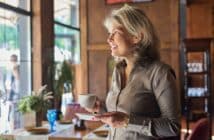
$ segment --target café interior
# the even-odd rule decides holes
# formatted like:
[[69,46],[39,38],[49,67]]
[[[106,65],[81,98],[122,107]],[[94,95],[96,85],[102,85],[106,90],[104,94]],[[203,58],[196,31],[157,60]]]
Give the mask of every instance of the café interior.
[[[111,50],[107,41],[108,33],[103,24],[105,17],[113,10],[121,7],[125,4],[137,7],[143,10],[152,22],[160,39],[160,47],[159,49],[161,61],[171,66],[176,75],[176,85],[180,100],[181,114],[181,119],[180,140],[201,140],[214,139],[213,120],[212,112],[214,107],[214,88],[214,47],[213,43],[214,33],[214,0],[0,0],[0,140],[24,139],[73,140],[105,140],[108,134],[109,126],[100,121],[94,121],[87,118],[82,120],[80,115],[88,112],[79,104],[79,94],[92,94],[97,96],[101,101],[105,101],[110,87],[113,69],[115,64],[114,59],[111,55]],[[56,116],[54,124],[50,123],[50,115],[52,110]],[[46,99],[39,102],[41,98]]]

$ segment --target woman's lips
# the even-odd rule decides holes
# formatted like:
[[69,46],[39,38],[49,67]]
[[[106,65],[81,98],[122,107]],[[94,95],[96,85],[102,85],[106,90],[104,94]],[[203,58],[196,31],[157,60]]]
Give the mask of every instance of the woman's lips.
[[111,44],[110,43],[111,49],[112,50],[113,50],[117,48],[117,45]]

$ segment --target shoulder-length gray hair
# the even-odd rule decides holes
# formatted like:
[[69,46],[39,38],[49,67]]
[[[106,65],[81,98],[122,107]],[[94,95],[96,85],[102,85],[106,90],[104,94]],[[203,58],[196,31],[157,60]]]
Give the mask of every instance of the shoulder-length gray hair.
[[149,19],[141,9],[134,7],[125,4],[123,7],[117,10],[112,11],[111,15],[105,19],[104,24],[107,29],[111,28],[113,22],[115,22],[123,26],[131,36],[141,37],[141,40],[136,44],[136,49],[134,53],[134,55],[136,58],[136,63],[139,64],[144,65],[152,63],[152,61],[161,59],[160,58],[159,51],[158,49],[160,44],[159,39],[153,26],[150,20]]

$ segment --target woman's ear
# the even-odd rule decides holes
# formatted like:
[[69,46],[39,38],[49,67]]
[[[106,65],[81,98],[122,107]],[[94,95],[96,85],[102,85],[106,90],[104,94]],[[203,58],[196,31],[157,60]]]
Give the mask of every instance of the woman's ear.
[[137,35],[139,36],[133,36],[132,39],[133,44],[137,44],[141,41],[142,37],[142,34]]

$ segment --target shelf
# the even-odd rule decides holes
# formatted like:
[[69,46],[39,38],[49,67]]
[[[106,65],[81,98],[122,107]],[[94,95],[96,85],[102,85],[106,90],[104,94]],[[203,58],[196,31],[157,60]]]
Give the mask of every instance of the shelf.
[[208,75],[209,74],[208,71],[196,72],[186,72],[185,70],[185,74],[188,75]]
[[210,98],[210,95],[205,95],[203,96],[185,96],[185,99],[189,99],[196,98],[194,99],[201,98]]
[[208,89],[200,87],[189,87],[188,86],[187,90],[186,94],[187,92],[186,96],[189,97],[205,97],[210,95],[208,91]]
[[[211,78],[212,71],[210,70],[211,68],[211,51],[210,53],[211,48],[212,40],[211,38],[205,38],[207,39],[200,38],[202,39],[187,39],[183,40],[182,49],[182,53],[181,60],[183,73],[182,81],[184,85],[184,91],[183,96],[182,96],[184,100],[183,105],[183,110],[186,116],[186,121],[187,129],[189,129],[190,122],[199,120],[199,119],[204,117],[208,117],[210,121],[212,120],[211,103],[212,98],[211,89],[212,89],[211,84],[212,76]],[[212,131],[212,127],[210,127],[210,132]],[[194,70],[198,70],[199,71],[194,71]]]
[[210,113],[200,110],[192,110],[190,113],[189,121],[196,121],[200,119],[201,118],[208,118],[208,117]]

